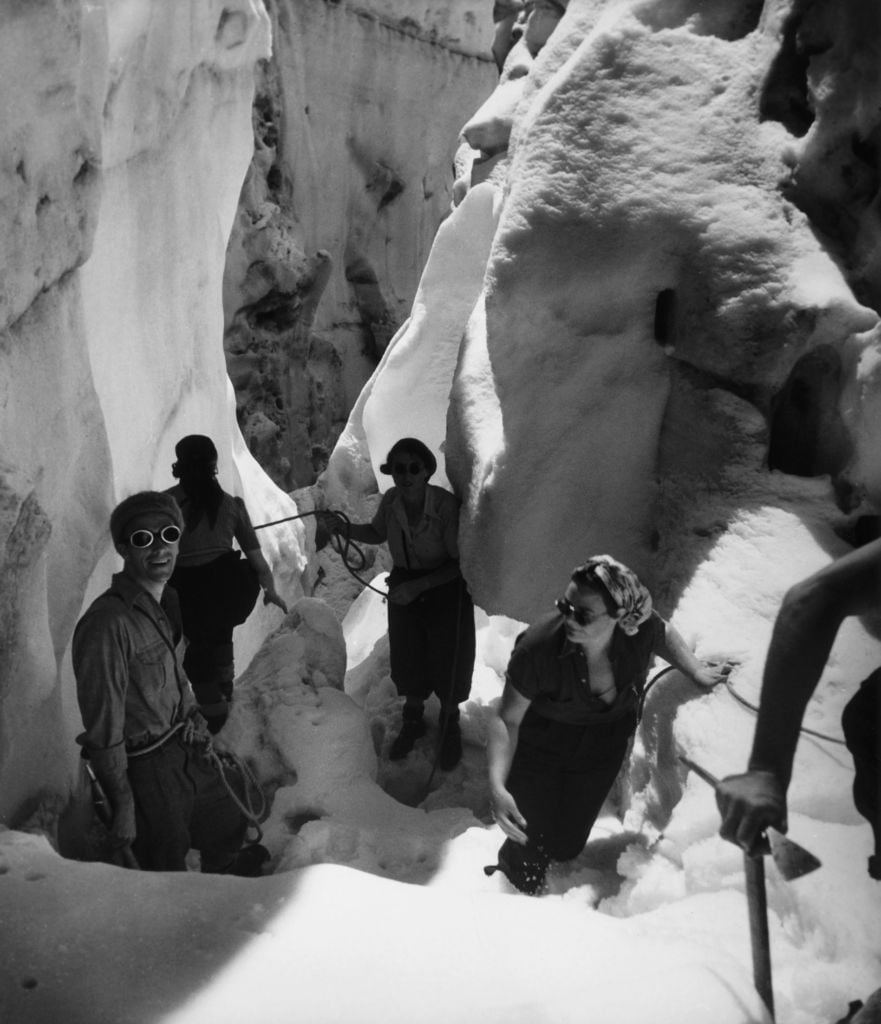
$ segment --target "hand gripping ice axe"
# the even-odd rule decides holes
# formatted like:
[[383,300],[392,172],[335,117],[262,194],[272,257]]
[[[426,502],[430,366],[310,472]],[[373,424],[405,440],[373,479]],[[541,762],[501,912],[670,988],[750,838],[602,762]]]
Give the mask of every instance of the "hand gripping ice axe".
[[[820,861],[810,852],[787,838],[775,828],[768,826],[753,852],[744,853],[745,886],[748,905],[754,985],[774,1021],[774,1010],[764,865],[764,856],[769,853],[782,877],[788,881],[801,877],[821,866]],[[706,770],[687,757],[680,755],[678,759],[713,787],[718,788],[719,780]]]

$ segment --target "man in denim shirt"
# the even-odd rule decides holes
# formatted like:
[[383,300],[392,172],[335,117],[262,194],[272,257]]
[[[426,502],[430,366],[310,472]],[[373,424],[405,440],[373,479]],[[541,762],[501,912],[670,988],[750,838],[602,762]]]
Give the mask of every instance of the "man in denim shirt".
[[126,499],[111,514],[110,527],[114,546],[125,562],[122,571],[113,576],[110,588],[95,600],[77,624],[71,652],[85,731],[78,738],[112,806],[111,841],[121,847],[130,844],[141,868],[152,870],[186,870],[185,858],[190,847],[200,850],[202,871],[236,872],[236,857],[244,838],[247,821],[227,790],[215,764],[207,758],[211,740],[181,666],[177,647],[182,637],[176,593],[165,586],[174,569],[183,522],[177,503],[168,495],[145,490]]

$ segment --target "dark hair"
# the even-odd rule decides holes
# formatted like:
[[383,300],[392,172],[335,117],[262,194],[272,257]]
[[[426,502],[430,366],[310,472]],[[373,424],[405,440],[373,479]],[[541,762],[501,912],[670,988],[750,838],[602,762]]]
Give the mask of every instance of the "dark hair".
[[213,441],[205,435],[186,435],[175,446],[176,461],[172,467],[173,476],[179,480],[188,500],[186,512],[186,527],[192,530],[203,516],[207,516],[210,526],[214,527],[223,496],[223,492],[216,479],[218,453]]
[[615,601],[604,583],[598,575],[594,567],[588,564],[577,567],[571,574],[571,580],[578,586],[585,586],[593,590],[602,597],[607,613],[615,619],[621,609]]
[[404,438],[397,440],[388,453],[385,460],[379,467],[381,474],[392,475],[392,464],[396,456],[403,452],[407,452],[418,458],[423,464],[427,473],[427,478],[431,477],[437,469],[437,462],[435,456],[427,446],[419,440],[414,438]]
[[114,508],[110,517],[110,530],[112,540],[115,546],[121,545],[125,540],[124,534],[128,525],[136,518],[142,515],[153,514],[167,515],[170,520],[181,529],[184,524],[180,508],[172,496],[163,492],[141,491],[127,497]]

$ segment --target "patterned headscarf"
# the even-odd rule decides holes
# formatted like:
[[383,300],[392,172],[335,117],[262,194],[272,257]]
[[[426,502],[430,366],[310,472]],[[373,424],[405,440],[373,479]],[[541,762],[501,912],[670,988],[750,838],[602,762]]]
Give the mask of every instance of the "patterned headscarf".
[[601,583],[608,592],[613,602],[622,613],[616,622],[626,634],[631,636],[636,634],[640,625],[648,619],[652,611],[652,602],[651,595],[633,571],[608,555],[599,555],[590,558],[583,564],[575,569],[572,574],[573,581],[577,583],[585,582],[590,584]]

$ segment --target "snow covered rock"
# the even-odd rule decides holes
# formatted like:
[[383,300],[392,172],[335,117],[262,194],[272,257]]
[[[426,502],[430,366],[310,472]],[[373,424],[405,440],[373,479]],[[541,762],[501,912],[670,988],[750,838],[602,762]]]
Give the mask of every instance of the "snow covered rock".
[[434,236],[450,205],[453,155],[464,114],[491,92],[496,74],[490,52],[492,24],[485,3],[469,0],[427,3],[422,0],[364,0],[327,3],[322,0],[284,0],[268,5],[273,27],[273,57],[261,70],[255,114],[256,153],[243,191],[232,237],[225,285],[226,347],[244,433],[252,450],[286,491],[311,484],[322,469],[362,386],[407,316]]

